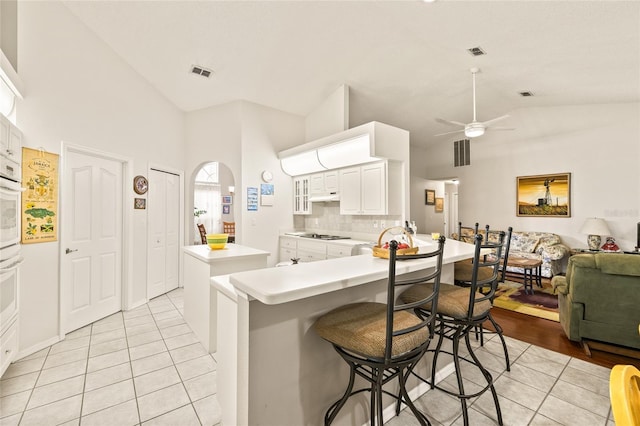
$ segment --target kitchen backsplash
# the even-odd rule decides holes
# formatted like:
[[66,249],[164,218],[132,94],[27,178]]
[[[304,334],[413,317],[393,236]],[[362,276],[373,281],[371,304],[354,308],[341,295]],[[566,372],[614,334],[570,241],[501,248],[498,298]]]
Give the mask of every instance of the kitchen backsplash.
[[295,229],[327,234],[349,236],[353,238],[361,236],[377,236],[383,229],[383,221],[385,227],[394,226],[397,220],[401,225],[403,219],[399,216],[389,216],[347,215],[340,215],[340,209],[339,202],[328,202],[324,203],[313,203],[312,215],[294,215],[294,223]]

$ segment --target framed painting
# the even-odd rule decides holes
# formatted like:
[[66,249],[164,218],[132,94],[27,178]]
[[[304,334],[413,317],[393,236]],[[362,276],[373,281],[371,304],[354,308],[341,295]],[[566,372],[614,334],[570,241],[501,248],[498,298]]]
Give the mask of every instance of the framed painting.
[[435,211],[436,213],[440,213],[444,211],[444,198],[437,197],[436,199],[435,197]]
[[525,176],[517,177],[517,193],[516,202],[517,216],[526,217],[571,217],[570,194],[570,173],[559,173],[531,176]]
[[222,213],[225,214],[230,214],[230,206],[229,204],[225,204],[223,205],[222,206]]
[[230,196],[222,196],[222,204],[232,204],[232,196],[228,195]]
[[435,205],[435,190],[426,189],[425,192],[425,205]]

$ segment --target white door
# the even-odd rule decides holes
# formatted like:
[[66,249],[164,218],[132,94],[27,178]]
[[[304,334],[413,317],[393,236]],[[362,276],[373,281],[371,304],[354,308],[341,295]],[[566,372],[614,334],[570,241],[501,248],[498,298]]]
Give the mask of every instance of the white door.
[[86,325],[121,310],[122,278],[122,268],[123,186],[122,181],[123,167],[121,162],[88,154],[70,151],[65,154],[63,187],[64,195],[64,209],[62,213],[62,258],[61,262],[62,310],[62,332],[66,333]]
[[149,239],[148,244],[147,297],[151,299],[178,287],[179,255],[179,239],[180,179],[177,175],[152,169],[149,176],[148,206],[148,231]]

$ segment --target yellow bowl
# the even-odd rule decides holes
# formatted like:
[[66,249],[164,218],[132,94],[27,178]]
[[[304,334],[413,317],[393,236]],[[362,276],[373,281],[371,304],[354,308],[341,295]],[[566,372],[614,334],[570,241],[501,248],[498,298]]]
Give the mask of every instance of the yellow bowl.
[[208,246],[213,250],[224,249],[227,243],[228,239],[228,234],[207,234],[206,237]]

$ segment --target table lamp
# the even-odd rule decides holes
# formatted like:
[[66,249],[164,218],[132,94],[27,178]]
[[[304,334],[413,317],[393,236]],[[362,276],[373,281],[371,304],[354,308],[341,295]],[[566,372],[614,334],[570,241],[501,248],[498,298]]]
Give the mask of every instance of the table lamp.
[[580,233],[588,235],[588,248],[593,251],[597,251],[599,249],[602,235],[610,235],[610,231],[604,219],[598,218],[587,218],[580,230]]

